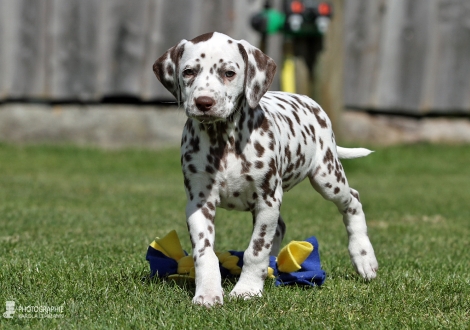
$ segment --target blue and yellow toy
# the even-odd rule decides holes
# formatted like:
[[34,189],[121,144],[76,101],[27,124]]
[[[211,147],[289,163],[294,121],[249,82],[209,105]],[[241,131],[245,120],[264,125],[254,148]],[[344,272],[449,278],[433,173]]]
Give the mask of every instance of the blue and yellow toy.
[[[293,241],[286,245],[280,252],[277,257],[271,256],[268,271],[268,278],[274,279],[276,286],[297,284],[302,285],[318,286],[322,285],[326,277],[326,273],[321,267],[319,252],[318,242],[316,238],[312,236],[304,241]],[[183,250],[177,233],[173,230],[161,239],[157,238],[149,245],[146,258],[150,264],[151,278],[155,276],[162,278],[193,281],[195,277],[194,259]],[[222,253],[216,252],[219,262],[219,266],[222,278],[233,278],[240,275],[243,265],[243,256],[244,252],[236,251],[228,251]]]

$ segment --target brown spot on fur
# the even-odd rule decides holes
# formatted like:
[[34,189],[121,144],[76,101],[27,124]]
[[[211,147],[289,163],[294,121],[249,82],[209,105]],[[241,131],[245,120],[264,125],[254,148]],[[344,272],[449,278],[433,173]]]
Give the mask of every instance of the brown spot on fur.
[[263,146],[257,141],[254,143],[254,147],[256,151],[257,155],[257,157],[261,158],[263,155],[265,150]]
[[252,99],[256,99],[259,98],[259,95],[261,91],[261,86],[257,83],[255,83],[254,87],[253,85],[253,90],[251,96]]
[[353,215],[355,215],[357,212],[357,210],[352,208],[348,208],[347,212]]
[[314,126],[310,124],[309,126],[311,134],[314,138],[315,135],[315,130]]
[[288,122],[289,126],[291,132],[294,137],[296,136],[292,120],[289,117],[285,116],[285,120]]
[[166,68],[167,74],[171,76],[175,73],[174,72],[173,68],[169,63]]
[[253,53],[257,66],[260,71],[264,71],[266,68],[268,63],[268,59],[269,59],[264,53],[257,49],[255,49]]
[[263,119],[261,123],[261,126],[260,127],[264,130],[262,131],[268,132],[270,128],[270,124],[266,117],[263,116]]
[[264,167],[264,163],[261,161],[256,161],[255,164],[255,168],[260,169],[262,169]]
[[190,139],[189,143],[192,148],[193,153],[194,152],[198,152],[200,150],[199,145],[200,141],[198,136],[194,136]]
[[210,33],[203,34],[189,41],[192,42],[193,44],[197,44],[197,43],[206,41],[212,38],[214,32],[210,32]]
[[214,168],[211,166],[207,165],[205,169],[205,171],[211,174],[214,174],[215,172]]
[[259,252],[262,251],[263,247],[265,243],[265,242],[264,238],[258,238],[253,241],[253,247],[254,253],[253,251],[254,256],[258,256]]
[[352,196],[354,196],[359,202],[360,200],[359,194],[351,190],[350,192]]
[[195,164],[189,164],[188,167],[189,171],[193,173],[197,173],[197,170],[195,166],[193,165]]
[[204,206],[201,210],[203,214],[206,218],[207,219],[211,221],[212,222],[214,222],[214,217],[210,211],[205,207]]
[[326,128],[328,127],[327,122],[326,120],[319,116],[320,110],[318,108],[314,107],[312,107],[311,110],[314,114],[318,122],[322,128]]
[[294,116],[296,120],[299,125],[301,124],[299,116],[294,112],[291,113],[294,115]]
[[207,205],[210,210],[214,211],[215,209],[215,207],[213,203],[211,202],[207,202]]
[[[247,75],[248,81],[249,81],[253,80],[256,74],[256,70],[255,66],[254,66],[250,63],[248,66],[248,70]],[[259,88],[260,88],[259,84],[258,87]]]
[[333,162],[334,159],[333,154],[330,148],[328,148],[323,159],[323,163],[326,164],[330,162]]

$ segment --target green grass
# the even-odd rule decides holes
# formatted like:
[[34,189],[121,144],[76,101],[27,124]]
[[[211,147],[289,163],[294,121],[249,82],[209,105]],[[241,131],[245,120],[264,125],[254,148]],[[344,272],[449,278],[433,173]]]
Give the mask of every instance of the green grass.
[[[155,238],[176,228],[186,250],[190,250],[184,215],[185,197],[178,150],[150,151],[107,151],[70,147],[0,145],[0,315],[5,311],[5,301],[12,300],[19,306],[64,306],[62,319],[6,319],[0,316],[0,328],[19,328],[200,329],[280,329],[369,328],[426,329],[435,328],[468,329],[470,316],[470,154],[467,146],[438,146],[422,145],[381,148],[367,158],[343,162],[351,186],[359,190],[368,221],[370,235],[380,266],[377,280],[367,283],[355,275],[348,257],[346,234],[339,214],[333,205],[325,201],[305,182],[285,195],[282,212],[288,227],[286,241],[303,239],[315,234],[319,241],[322,264],[329,277],[321,288],[275,287],[272,282],[266,282],[264,297],[248,301],[226,299],[225,304],[208,310],[191,304],[192,288],[161,281],[141,281],[149,272],[145,256],[147,246]],[[217,211],[217,250],[242,250],[247,246],[251,231],[251,217],[247,213]],[[224,283],[224,291],[228,292],[234,284]]]

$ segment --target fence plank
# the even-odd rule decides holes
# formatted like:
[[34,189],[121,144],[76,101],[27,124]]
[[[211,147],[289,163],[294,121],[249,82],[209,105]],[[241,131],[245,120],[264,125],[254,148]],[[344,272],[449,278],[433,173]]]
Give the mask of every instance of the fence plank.
[[3,94],[11,98],[40,98],[47,97],[46,75],[47,65],[47,57],[46,53],[47,47],[47,29],[48,25],[47,16],[49,4],[47,0],[2,0],[2,34],[5,39],[1,47],[6,49],[2,51],[2,56],[3,68],[2,72],[3,80]]
[[99,3],[93,0],[54,0],[52,8],[51,49],[49,56],[51,69],[49,75],[52,98],[61,100],[68,99],[93,100],[98,97],[98,51],[98,40],[97,36],[100,10]]
[[364,107],[371,102],[375,102],[371,91],[375,89],[377,77],[380,41],[382,30],[380,23],[383,15],[383,3],[379,1],[360,0],[356,1],[348,1],[345,1],[345,51],[344,96],[346,104]]
[[428,51],[428,47],[433,36],[429,34],[429,25],[433,22],[428,20],[430,7],[428,2],[418,1],[408,1],[405,5],[403,16],[404,20],[400,32],[401,35],[399,40],[401,53],[399,55],[400,67],[398,68],[397,87],[397,91],[399,98],[396,104],[395,111],[397,112],[416,113],[420,112],[420,106],[423,88],[423,80],[425,72],[425,63],[423,59],[427,56]]
[[100,42],[100,74],[104,77],[101,82],[103,95],[114,96],[122,95],[135,96],[139,95],[141,88],[141,77],[143,73],[143,68],[141,64],[143,60],[145,52],[145,42],[146,14],[148,10],[148,1],[144,0],[136,0],[132,1],[122,0],[108,0],[103,2],[104,7],[102,8],[100,34],[99,38]]
[[369,110],[390,111],[397,113],[419,114],[428,112],[443,113],[470,113],[470,36],[470,2],[465,0],[384,0],[371,2],[366,0],[348,0],[346,4],[345,35],[345,102],[347,106]]
[[454,0],[450,1],[440,1],[438,4],[437,15],[439,51],[439,60],[436,67],[436,83],[434,104],[436,108],[445,111],[450,108],[456,111],[465,111],[464,107],[470,108],[468,97],[470,89],[470,6],[467,0]]

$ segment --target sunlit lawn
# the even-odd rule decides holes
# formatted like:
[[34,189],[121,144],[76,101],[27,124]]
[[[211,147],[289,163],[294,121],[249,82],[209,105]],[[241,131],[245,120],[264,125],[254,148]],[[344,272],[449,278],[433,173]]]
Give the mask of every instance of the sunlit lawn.
[[[16,314],[12,319],[0,318],[0,328],[122,328],[215,329],[398,328],[427,329],[439,327],[468,329],[470,314],[470,153],[467,146],[438,146],[422,145],[379,148],[370,157],[343,162],[350,184],[360,192],[369,227],[369,233],[380,264],[378,278],[370,283],[363,282],[354,272],[347,253],[347,237],[339,214],[333,204],[326,202],[305,182],[285,195],[282,212],[288,226],[286,241],[304,239],[315,234],[319,241],[322,264],[328,276],[322,288],[274,287],[272,282],[266,282],[264,297],[248,301],[225,299],[225,305],[208,310],[191,304],[192,289],[160,281],[141,281],[149,272],[145,256],[148,244],[157,236],[162,236],[173,229],[177,230],[186,250],[191,251],[184,216],[185,197],[178,150],[150,151],[108,151],[71,147],[33,146],[25,147],[0,145],[0,307],[3,314],[6,301],[15,301],[16,306],[64,306],[61,319],[20,319]],[[251,231],[250,214],[219,210],[216,221],[218,250],[242,250],[247,246]],[[229,292],[233,284],[224,283],[225,292]]]

